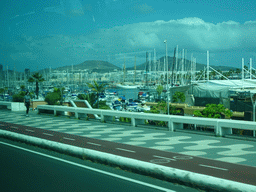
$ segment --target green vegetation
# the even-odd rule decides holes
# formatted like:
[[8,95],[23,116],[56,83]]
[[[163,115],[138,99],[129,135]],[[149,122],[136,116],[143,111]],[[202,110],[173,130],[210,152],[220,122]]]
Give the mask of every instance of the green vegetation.
[[54,88],[54,92],[51,92],[46,95],[45,100],[48,104],[49,105],[58,105],[60,100],[61,100],[61,90],[58,88]]
[[[160,101],[162,102],[158,102],[157,105],[152,107],[147,113],[165,114],[168,114],[168,110],[167,106],[168,107],[166,102],[164,101]],[[177,110],[177,108],[171,105],[169,105],[169,114],[175,115],[180,114],[181,111],[179,110]]]
[[106,106],[106,101],[99,101],[99,104],[97,101],[96,105],[99,105],[99,109],[103,109],[110,110],[111,109],[107,104]]
[[[104,83],[100,84],[98,84],[95,80],[94,83],[95,84],[87,83],[88,87],[92,89],[92,91],[96,92],[97,98],[97,102],[99,100],[99,94],[103,92],[104,91],[107,84]],[[98,103],[98,109],[99,107],[99,102],[96,103]]]
[[38,100],[39,90],[39,82],[42,82],[46,80],[42,77],[43,76],[38,73],[38,72],[34,74],[28,79],[28,82],[32,82],[30,83],[36,82],[36,89],[35,92]]
[[180,102],[178,103],[184,103],[186,98],[184,93],[182,92],[175,92],[175,93],[172,97],[172,102],[176,103]]
[[5,100],[5,94],[8,89],[7,87],[3,87],[5,88],[0,88],[0,94],[3,94],[3,100]]
[[131,122],[131,118],[121,117],[119,118],[120,122],[125,122],[130,123]]
[[111,108],[107,105],[106,106],[106,101],[101,101],[97,102],[96,98],[97,98],[95,93],[92,93],[88,94],[80,94],[78,95],[78,99],[83,100],[87,100],[89,103],[93,108],[105,109],[107,110]]
[[[162,101],[160,102],[158,102],[156,106],[154,106],[150,109],[151,110],[144,113],[166,114],[168,114],[168,107],[166,102]],[[171,105],[169,105],[169,114],[174,115],[178,115],[182,112],[179,110],[177,110],[177,108]],[[159,121],[151,121],[150,119],[149,124],[151,124],[161,126],[166,126],[167,124],[167,122]]]
[[224,105],[220,104],[216,105],[217,104],[207,104],[205,109],[202,110],[204,111],[195,110],[193,114],[194,114],[194,116],[198,117],[215,118],[220,118],[225,116],[229,118],[232,116],[232,112],[228,109],[225,108]]
[[160,97],[161,95],[163,90],[163,86],[162,85],[158,85],[156,89],[156,90],[158,94],[158,98],[160,101]]
[[22,91],[25,91],[25,85],[21,85],[20,87]]
[[21,91],[17,94],[15,94],[11,97],[13,98],[12,101],[15,102],[23,102],[24,101],[24,97],[26,93],[25,91]]

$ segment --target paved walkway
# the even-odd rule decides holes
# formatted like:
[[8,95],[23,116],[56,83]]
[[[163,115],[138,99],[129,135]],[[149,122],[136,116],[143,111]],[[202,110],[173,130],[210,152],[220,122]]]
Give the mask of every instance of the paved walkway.
[[53,115],[41,114],[39,115],[35,112],[30,111],[30,116],[26,117],[24,112],[12,112],[8,110],[0,110],[0,121],[29,126],[48,130],[55,131],[98,139],[120,143],[161,150],[178,153],[186,155],[196,156],[226,162],[256,167],[256,141],[248,141],[226,138],[196,134],[193,134],[181,132],[172,132],[161,130],[151,129],[115,124],[109,124],[96,121],[88,121],[72,119],[65,117],[54,117]]
[[98,160],[135,170],[148,175],[152,174],[156,177],[163,177],[169,181],[178,182],[187,185],[199,187],[201,189],[224,191],[256,191],[256,165],[254,160],[256,155],[255,145],[256,141],[245,141],[227,138],[180,132],[171,132],[162,130],[138,127],[134,127],[127,125],[102,123],[96,120],[89,121],[72,119],[68,117],[54,117],[53,115],[41,114],[39,115],[35,112],[31,112],[29,117],[25,116],[24,112],[13,112],[6,110],[0,110],[0,134],[6,137],[14,138],[41,146],[49,147],[56,150],[84,156],[90,159]]

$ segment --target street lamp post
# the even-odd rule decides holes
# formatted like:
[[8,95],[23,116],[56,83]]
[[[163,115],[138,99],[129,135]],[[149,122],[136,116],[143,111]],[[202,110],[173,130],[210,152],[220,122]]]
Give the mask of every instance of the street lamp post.
[[164,42],[166,46],[166,59],[167,73],[167,80],[166,84],[167,90],[167,104],[168,116],[169,114],[169,83],[168,78],[169,80],[168,76],[169,78],[169,73],[168,68],[169,70],[168,59],[167,44],[167,40],[164,40]]

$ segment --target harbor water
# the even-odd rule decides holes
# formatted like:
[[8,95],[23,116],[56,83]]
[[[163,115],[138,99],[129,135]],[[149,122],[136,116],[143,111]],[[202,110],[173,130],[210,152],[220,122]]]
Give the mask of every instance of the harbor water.
[[106,91],[111,92],[117,92],[119,97],[124,96],[125,96],[126,99],[134,99],[132,100],[138,99],[138,95],[140,91],[139,89],[122,89],[116,88],[112,88],[110,89],[106,89]]

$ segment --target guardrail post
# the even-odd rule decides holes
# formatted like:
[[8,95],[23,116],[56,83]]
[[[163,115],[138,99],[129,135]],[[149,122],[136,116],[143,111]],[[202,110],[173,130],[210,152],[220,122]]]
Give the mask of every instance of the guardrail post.
[[228,127],[224,127],[221,125],[221,121],[220,123],[218,119],[217,121],[217,126],[219,130],[219,136],[224,136],[228,134],[232,134],[232,128]]
[[145,124],[145,119],[138,119],[137,120],[136,115],[133,114],[130,118],[131,118],[131,124],[134,128],[135,127],[140,124]]
[[219,122],[217,119],[215,127],[216,133],[215,131],[216,136],[222,136],[222,132],[221,128],[219,124]]
[[76,107],[75,109],[75,118],[78,119],[79,117],[78,111],[77,113],[76,111]]
[[101,110],[101,122],[105,122],[104,116]]
[[168,130],[172,132],[174,131],[174,128],[173,123],[171,118],[169,118],[168,123]]
[[136,127],[136,121],[134,117],[131,117],[131,125],[134,127]]
[[170,119],[168,122],[169,131],[173,132],[175,129],[174,123],[173,122],[171,118]]
[[58,115],[57,114],[57,110],[55,109],[55,105],[54,108],[54,116]]

